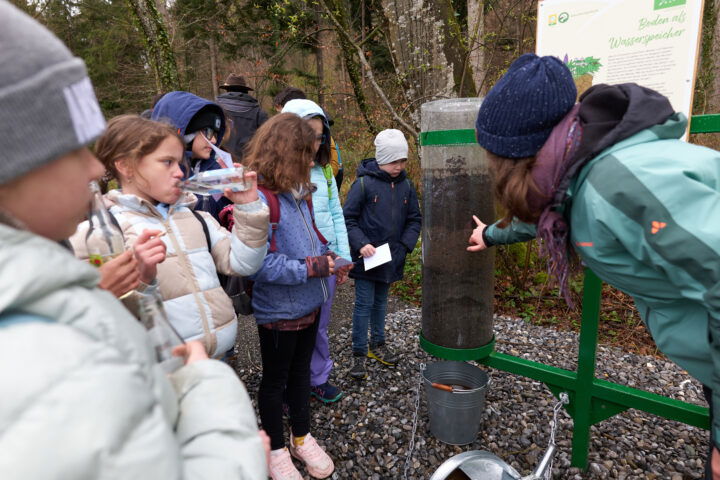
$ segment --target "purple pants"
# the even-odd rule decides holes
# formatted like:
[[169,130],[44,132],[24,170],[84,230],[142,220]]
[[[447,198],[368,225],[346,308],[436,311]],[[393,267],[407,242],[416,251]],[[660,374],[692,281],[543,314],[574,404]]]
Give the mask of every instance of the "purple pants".
[[327,278],[328,292],[328,299],[320,308],[318,328],[315,345],[312,355],[310,369],[310,380],[311,386],[316,386],[321,385],[328,381],[329,376],[333,366],[333,362],[330,356],[328,334],[328,328],[330,321],[331,313],[331,309],[336,288],[336,276],[333,275]]

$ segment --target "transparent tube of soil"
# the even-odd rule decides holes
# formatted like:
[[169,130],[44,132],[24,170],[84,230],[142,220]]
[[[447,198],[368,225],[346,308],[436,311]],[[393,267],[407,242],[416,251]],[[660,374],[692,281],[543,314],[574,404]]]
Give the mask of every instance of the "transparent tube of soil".
[[[494,249],[473,253],[467,252],[468,240],[475,226],[471,215],[477,215],[484,223],[491,224],[495,219],[491,178],[485,151],[475,142],[455,145],[426,145],[421,148],[421,163],[423,178],[423,266],[422,331],[425,338],[436,345],[452,348],[477,348],[490,342],[493,335]],[[474,129],[476,116],[481,102],[479,98],[435,100],[421,106],[421,128],[422,132]]]

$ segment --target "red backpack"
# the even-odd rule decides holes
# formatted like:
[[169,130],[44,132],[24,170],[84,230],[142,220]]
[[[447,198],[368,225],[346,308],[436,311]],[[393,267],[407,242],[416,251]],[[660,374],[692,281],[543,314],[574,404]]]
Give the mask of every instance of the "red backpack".
[[[271,235],[269,253],[277,252],[276,241],[274,233],[277,229],[280,221],[280,208],[278,194],[259,184],[257,189],[263,193],[268,203],[269,213],[269,221],[271,228]],[[232,213],[234,205],[232,204],[222,209],[219,215],[220,222],[222,226],[231,231],[234,224],[234,219]],[[318,237],[325,246],[328,242],[320,232],[316,225],[314,217],[314,211],[311,196],[306,200],[310,213],[312,226]]]

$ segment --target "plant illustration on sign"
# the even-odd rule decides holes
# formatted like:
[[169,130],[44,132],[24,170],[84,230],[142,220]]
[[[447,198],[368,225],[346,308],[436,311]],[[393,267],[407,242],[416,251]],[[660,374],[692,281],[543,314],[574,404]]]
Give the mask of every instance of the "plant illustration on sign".
[[566,64],[571,72],[577,88],[578,97],[589,88],[592,86],[593,80],[593,74],[597,73],[602,66],[600,59],[592,56],[577,58],[569,60],[567,53],[563,60]]

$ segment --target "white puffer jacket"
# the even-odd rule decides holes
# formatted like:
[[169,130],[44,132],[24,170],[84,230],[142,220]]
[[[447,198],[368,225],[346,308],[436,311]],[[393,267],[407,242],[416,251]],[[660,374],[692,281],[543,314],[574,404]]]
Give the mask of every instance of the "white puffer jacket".
[[[154,353],[145,330],[110,293],[96,288],[99,278],[96,268],[76,259],[59,244],[0,223],[0,435],[0,478],[9,480],[96,479],[266,479],[265,457],[250,400],[240,381],[226,364],[213,360],[198,361],[166,376],[155,362]],[[2,325],[15,311],[48,319]]]
[[[230,299],[220,285],[217,274],[249,276],[259,269],[266,254],[269,210],[260,200],[234,208],[235,226],[232,234],[220,226],[210,214],[198,211],[207,226],[212,247],[210,253],[202,225],[191,211],[197,200],[193,194],[187,194],[166,212],[162,212],[150,203],[134,195],[124,195],[118,190],[111,190],[105,197],[110,206],[110,210],[122,229],[126,246],[130,247],[144,230],[159,230],[167,233],[162,238],[167,248],[166,260],[158,266],[157,280],[166,311],[171,322],[185,340],[202,340],[210,354],[217,357],[234,347],[237,330],[237,318]],[[80,258],[87,258],[86,235],[89,223],[83,222],[70,240],[76,255]]]

